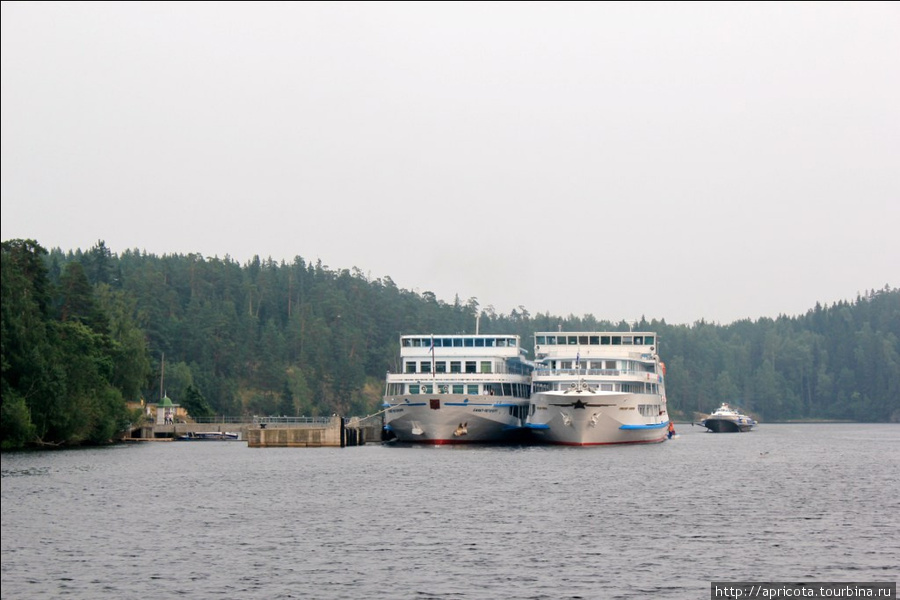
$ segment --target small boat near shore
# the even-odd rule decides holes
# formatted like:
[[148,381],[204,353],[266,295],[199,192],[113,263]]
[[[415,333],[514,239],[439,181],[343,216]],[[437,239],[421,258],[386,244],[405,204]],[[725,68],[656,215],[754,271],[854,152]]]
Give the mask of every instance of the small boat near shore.
[[726,403],[722,403],[722,405],[698,424],[705,427],[711,432],[719,433],[726,432],[743,432],[750,431],[758,422],[750,417],[733,408]]
[[175,438],[178,441],[219,441],[240,440],[240,434],[236,432],[188,432]]

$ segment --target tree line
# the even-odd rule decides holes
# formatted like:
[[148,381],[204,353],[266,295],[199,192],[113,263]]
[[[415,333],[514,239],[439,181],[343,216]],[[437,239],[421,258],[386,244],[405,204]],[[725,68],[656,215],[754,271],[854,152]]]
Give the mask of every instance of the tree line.
[[733,402],[763,420],[836,419],[900,422],[900,290],[887,286],[829,306],[816,305],[804,315],[739,321],[725,325],[700,321],[690,325],[669,325],[663,320],[612,322],[585,316],[532,315],[522,305],[504,315],[472,298],[445,302],[428,291],[420,293],[400,288],[388,277],[371,278],[357,269],[334,269],[296,257],[291,263],[256,257],[242,265],[232,259],[189,254],[155,255],[134,249],[115,254],[101,241],[87,251],[47,250],[33,239],[2,242],[2,406],[0,410],[0,442],[5,449],[35,444],[105,443],[141,416],[125,402],[156,402],[165,394],[195,415],[366,415],[379,411],[386,371],[399,369],[399,335],[411,333],[474,333],[477,320],[481,333],[517,334],[533,357],[534,331],[648,330],[658,333],[660,354],[666,363],[669,410],[684,420],[712,410],[722,401]]

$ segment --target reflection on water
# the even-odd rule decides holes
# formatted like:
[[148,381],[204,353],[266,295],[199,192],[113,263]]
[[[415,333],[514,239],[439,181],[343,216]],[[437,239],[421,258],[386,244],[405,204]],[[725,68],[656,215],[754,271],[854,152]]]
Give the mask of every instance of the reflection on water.
[[266,598],[632,598],[641,592],[664,598],[707,598],[710,580],[893,581],[900,563],[900,499],[894,490],[900,477],[900,425],[768,425],[746,434],[710,434],[683,424],[676,439],[657,445],[589,448],[521,447],[397,447],[377,445],[342,449],[251,449],[237,442],[152,443],[85,450],[2,454],[2,598],[197,597]]

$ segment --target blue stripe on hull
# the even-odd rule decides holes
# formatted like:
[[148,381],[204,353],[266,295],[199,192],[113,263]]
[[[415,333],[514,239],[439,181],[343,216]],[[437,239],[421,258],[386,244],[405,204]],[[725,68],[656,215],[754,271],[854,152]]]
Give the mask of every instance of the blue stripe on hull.
[[661,443],[666,440],[666,436],[663,436],[657,439],[645,440],[614,441],[612,442],[584,442],[580,443],[576,442],[565,442],[561,441],[549,442],[550,444],[564,446],[576,446],[580,447],[591,446],[616,445],[635,444],[644,444]]
[[636,430],[659,429],[664,428],[668,426],[668,420],[667,422],[656,424],[624,424],[619,427],[620,430]]

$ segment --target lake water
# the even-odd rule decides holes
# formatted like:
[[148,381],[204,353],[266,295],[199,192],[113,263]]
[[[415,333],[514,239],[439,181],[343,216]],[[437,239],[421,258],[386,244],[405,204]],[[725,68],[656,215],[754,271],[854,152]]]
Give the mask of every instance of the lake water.
[[54,598],[411,598],[416,599],[709,598],[709,581],[897,581],[900,564],[900,425],[840,424],[764,424],[748,434],[714,434],[683,424],[676,439],[657,445],[611,447],[402,447],[377,445],[340,449],[251,449],[243,442],[148,443],[97,449],[2,454],[2,594],[3,600]]

